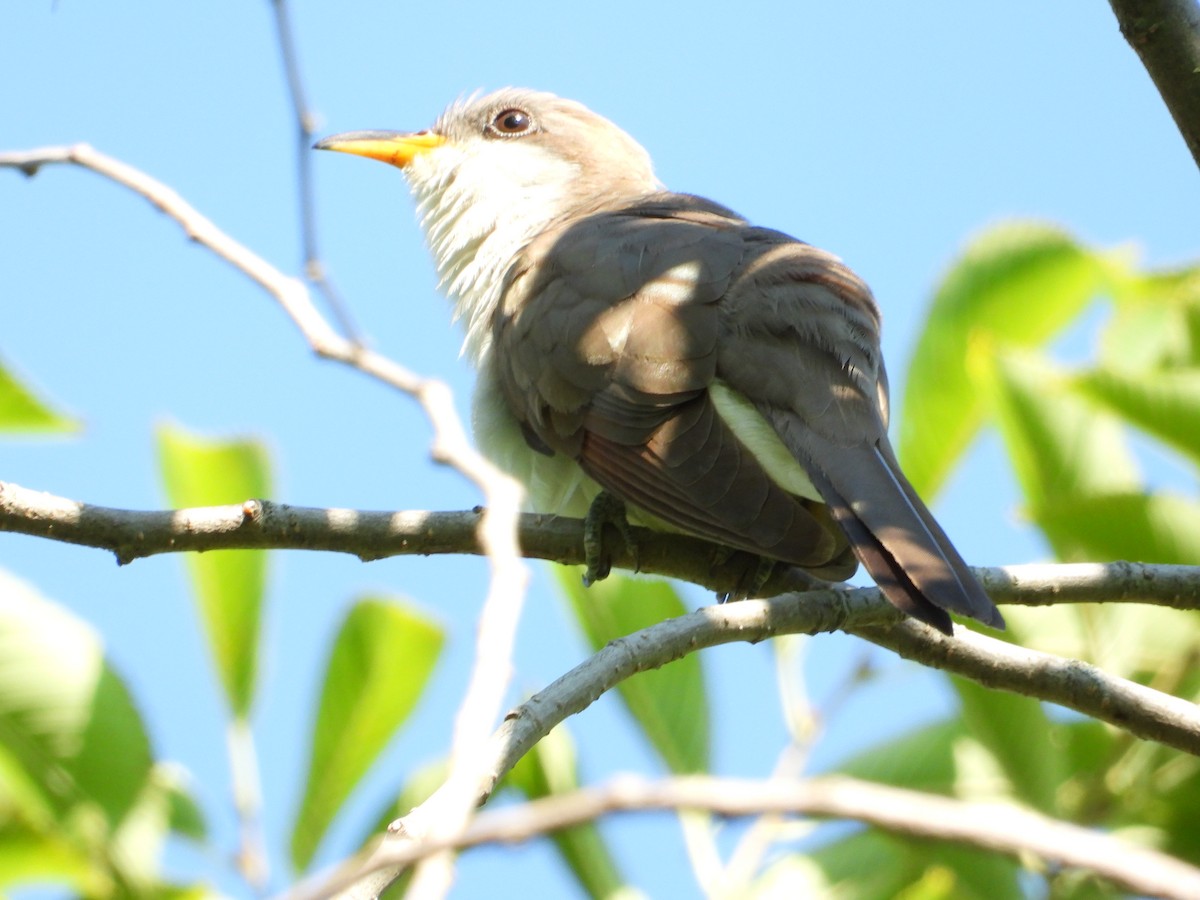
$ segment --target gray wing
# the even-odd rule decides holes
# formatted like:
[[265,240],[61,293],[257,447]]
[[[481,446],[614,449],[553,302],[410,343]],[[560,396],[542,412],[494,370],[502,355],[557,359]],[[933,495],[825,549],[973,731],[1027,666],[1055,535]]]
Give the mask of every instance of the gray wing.
[[494,330],[494,364],[508,402],[534,448],[568,454],[602,487],[672,526],[738,548],[798,565],[832,580],[848,577],[856,566],[845,537],[823,505],[791,494],[775,483],[715,409],[707,390],[716,375],[722,324],[720,304],[745,255],[741,221],[724,209],[691,198],[670,195],[631,209],[586,217],[543,234],[525,250],[509,273]]
[[721,306],[726,319],[717,376],[751,399],[804,468],[854,545],[855,552],[893,605],[945,632],[952,631],[946,610],[968,615],[994,627],[1003,627],[1003,619],[902,472],[887,438],[887,385],[878,342],[879,315],[866,285],[835,257],[772,231],[755,229],[747,232],[748,259],[731,283]]
[[[752,227],[720,207],[680,195],[666,195],[650,203],[575,220],[543,234],[526,249],[509,274],[495,324],[495,361],[506,398],[534,447],[572,456],[599,485],[670,524],[725,544],[792,563],[829,579],[847,578],[854,568],[846,539],[893,604],[949,634],[949,609],[1000,627],[1003,620],[902,474],[886,438],[886,382],[878,346],[879,315],[867,287],[835,257],[776,232]],[[718,383],[746,399],[802,467],[824,504],[784,490],[728,422],[712,399]]]

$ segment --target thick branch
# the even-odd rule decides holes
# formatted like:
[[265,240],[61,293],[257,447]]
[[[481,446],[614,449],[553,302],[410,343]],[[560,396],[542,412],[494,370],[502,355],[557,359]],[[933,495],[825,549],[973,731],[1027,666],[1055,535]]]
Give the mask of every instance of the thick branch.
[[[689,776],[650,782],[627,775],[605,784],[481,814],[457,840],[432,844],[390,839],[370,857],[368,866],[397,871],[434,852],[489,844],[525,841],[564,828],[580,825],[614,812],[696,809],[730,817],[785,814],[859,821],[902,836],[956,842],[1018,858],[1031,854],[1055,866],[1086,869],[1135,894],[1162,897],[1200,896],[1200,870],[1167,855],[1103,833],[1053,819],[1009,803],[971,802],[844,777],[825,777],[806,780],[758,780]],[[289,893],[290,900],[312,900],[331,894],[369,871],[361,864]]]
[[[0,481],[0,530],[112,551],[122,564],[160,553],[228,549],[289,549],[342,552],[371,560],[400,555],[481,554],[478,532],[482,512],[370,511],[300,507],[254,499],[239,505],[158,511],[137,511],[88,504]],[[1113,562],[1104,564],[1028,565],[976,570],[987,592],[997,602],[1036,606],[1080,602],[1138,602],[1181,609],[1200,609],[1200,567]],[[698,584],[721,594],[734,590],[745,575],[746,559],[738,556],[714,562],[715,546],[700,539],[636,528],[641,570]],[[524,556],[572,565],[582,564],[582,526],[578,520],[524,513],[517,523]],[[828,586],[797,570],[780,568],[763,587],[766,595]],[[615,533],[610,543],[616,567],[631,568],[633,558]]]
[[1122,33],[1143,63],[1174,119],[1196,163],[1200,167],[1200,7],[1195,0],[1109,0]]

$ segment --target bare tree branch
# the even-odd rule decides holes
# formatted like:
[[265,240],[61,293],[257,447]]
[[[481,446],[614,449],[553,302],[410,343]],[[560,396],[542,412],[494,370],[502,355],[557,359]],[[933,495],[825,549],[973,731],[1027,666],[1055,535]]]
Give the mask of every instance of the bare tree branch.
[[[483,813],[453,842],[393,844],[387,841],[371,855],[366,865],[400,871],[430,853],[491,843],[515,843],[595,820],[613,812],[665,810],[706,810],[722,816],[737,817],[774,813],[860,821],[901,836],[956,842],[1019,858],[1030,854],[1057,866],[1086,869],[1137,895],[1160,897],[1200,897],[1200,870],[1172,857],[1101,832],[1058,821],[1011,803],[966,801],[839,776],[797,780],[776,778],[759,780],[688,776],[652,782],[626,775],[603,785]],[[290,900],[314,900],[334,894],[365,873],[364,862],[357,862],[296,888],[286,895]]]
[[1200,167],[1200,7],[1195,0],[1109,0],[1122,33],[1141,60],[1168,108],[1196,163]]
[[[248,500],[244,504],[176,510],[140,511],[93,505],[0,481],[0,530],[112,551],[120,564],[162,553],[227,549],[292,549],[349,553],[367,561],[400,555],[483,554],[477,531],[483,511],[371,511],[293,506],[264,500]],[[1200,609],[1200,567],[1113,562],[1109,563],[1032,564],[975,570],[994,602],[1033,606],[1088,602],[1135,602],[1186,610]],[[693,582],[721,594],[735,589],[745,574],[744,558],[715,559],[716,546],[701,539],[634,527],[641,571]],[[523,513],[517,520],[522,556],[574,565],[584,563],[580,520]],[[764,595],[829,586],[797,570],[780,567],[764,585]],[[617,535],[610,543],[615,567],[631,569],[635,560]]]

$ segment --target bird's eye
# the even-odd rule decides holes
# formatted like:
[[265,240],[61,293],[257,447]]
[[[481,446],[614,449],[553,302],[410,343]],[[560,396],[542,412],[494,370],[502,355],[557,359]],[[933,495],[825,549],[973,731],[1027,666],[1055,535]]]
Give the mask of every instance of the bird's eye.
[[530,131],[534,125],[530,116],[522,110],[515,108],[509,108],[498,113],[487,128],[490,133],[497,136],[506,137],[522,135]]

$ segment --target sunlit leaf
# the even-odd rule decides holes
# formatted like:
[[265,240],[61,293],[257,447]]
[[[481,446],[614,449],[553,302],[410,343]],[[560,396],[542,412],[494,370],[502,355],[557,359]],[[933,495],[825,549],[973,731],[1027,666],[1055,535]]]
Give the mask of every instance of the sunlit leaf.
[[353,605],[339,630],[331,650],[314,727],[309,765],[302,801],[294,823],[291,840],[291,860],[299,870],[307,866],[325,832],[349,794],[417,704],[440,653],[444,638],[443,629],[411,605],[376,597],[364,597]]
[[52,409],[47,403],[36,396],[35,392],[21,382],[0,363],[0,432],[29,433],[68,433],[78,430],[79,424],[76,420]]
[[171,831],[178,835],[197,841],[204,841],[208,835],[208,829],[203,811],[189,788],[175,772],[169,769],[160,775],[168,801],[168,819]]
[[1118,420],[1080,398],[1060,369],[1033,353],[1014,352],[996,354],[987,373],[986,385],[994,400],[1000,430],[1028,504],[1033,510],[1048,507],[1063,498],[1140,489],[1138,470]]
[[1069,323],[1101,288],[1113,263],[1093,253],[1055,227],[1030,223],[1009,223],[991,229],[973,241],[953,264],[937,290],[908,371],[898,443],[902,464],[918,492],[929,498],[936,492],[983,422],[983,399],[972,382],[970,357],[1008,346],[1041,346]]
[[148,895],[157,886],[158,864],[166,841],[172,832],[194,838],[202,838],[204,830],[202,815],[183,783],[180,772],[173,766],[160,764],[153,768],[136,802],[113,837],[111,854],[122,863],[122,877]]
[[[709,750],[709,707],[700,655],[692,654],[655,670],[642,672],[619,683],[618,690],[626,706],[667,767],[676,772],[699,772],[708,770]],[[558,567],[558,579],[593,650],[599,650],[610,641],[687,611],[675,590],[664,582],[628,578],[615,573],[590,588],[582,587],[578,569]]]
[[[534,746],[511,771],[505,781],[531,799],[569,792],[580,787],[575,749],[565,726],[559,725]],[[624,888],[624,882],[610,851],[599,830],[593,822],[555,832],[550,835],[560,855],[587,896],[598,899],[612,897]]]
[[936,793],[950,794],[955,784],[955,744],[967,734],[959,720],[935,723],[861,752],[837,767],[838,772],[871,781]]
[[1122,560],[1189,565],[1200,565],[1200,504],[1193,500],[1169,493],[1149,495],[1128,493],[1058,499],[1052,504],[1031,510],[1034,520],[1047,536],[1059,557],[1065,561],[1103,561]]
[[1200,366],[1200,266],[1163,272],[1125,272],[1112,280],[1113,294],[1117,301],[1111,321],[1101,334],[1100,358],[1104,367],[1119,372],[1131,372]]
[[825,896],[873,900],[922,900],[940,898],[959,900],[1018,900],[1027,896],[1018,880],[1019,866],[1004,856],[946,843],[931,844],[925,841],[909,840],[869,828],[819,848],[810,854],[811,860],[823,869],[832,887]]
[[[807,854],[810,861],[821,869],[829,889],[825,896],[852,898],[866,900],[893,900],[899,892],[918,878],[924,870],[928,853],[916,853],[912,848],[884,833],[871,829],[864,829],[820,847]],[[864,860],[870,860],[870,865],[864,865]]]
[[1163,370],[1133,374],[1123,374],[1111,369],[1097,369],[1076,380],[1075,386],[1086,395],[1117,413],[1126,420],[1186,454],[1196,463],[1200,465],[1200,368]]
[[1041,704],[1034,699],[1003,691],[992,690],[970,680],[954,677],[952,681],[961,701],[963,722],[971,737],[986,747],[998,762],[1017,799],[1048,814],[1056,812],[1056,792],[1065,774],[1061,753],[1052,752],[1054,727],[1047,718]]
[[143,723],[124,684],[104,659],[101,641],[91,628],[65,609],[41,597],[29,586],[0,570],[0,883],[35,877],[70,883],[86,894],[103,893],[111,880],[150,882],[157,872],[159,848],[169,826],[164,819],[136,858],[122,853],[123,836],[136,828],[142,801],[151,785],[151,749]]
[[[246,718],[253,700],[258,662],[258,646],[265,582],[266,555],[260,551],[234,550],[187,555],[187,563],[212,656],[229,705],[236,717]],[[174,427],[162,427],[157,434],[160,465],[169,502],[177,508],[238,503],[269,495],[269,462],[262,445],[251,441],[214,441],[201,438]]]
[[31,587],[0,570],[0,753],[8,757],[8,765],[0,766],[0,777],[19,770],[37,794],[13,793],[39,805],[24,810],[34,821],[96,813],[112,828],[116,827],[130,810],[145,783],[151,764],[150,746],[142,721],[124,684],[104,659],[100,640],[90,627],[66,610],[40,597]]
[[25,884],[56,885],[73,889],[80,896],[97,897],[111,890],[111,881],[107,873],[90,858],[88,852],[57,835],[41,833],[12,823],[0,828],[0,890]]

